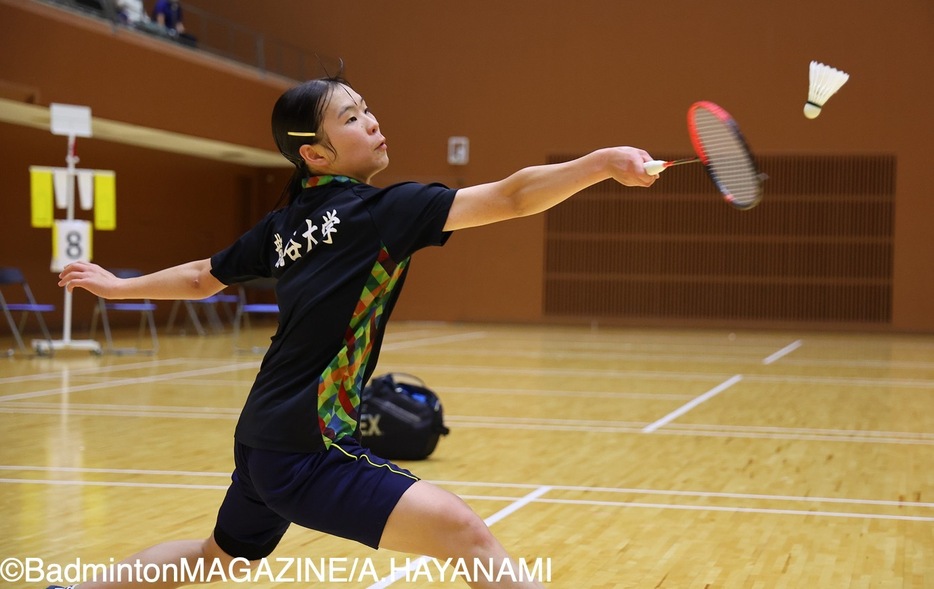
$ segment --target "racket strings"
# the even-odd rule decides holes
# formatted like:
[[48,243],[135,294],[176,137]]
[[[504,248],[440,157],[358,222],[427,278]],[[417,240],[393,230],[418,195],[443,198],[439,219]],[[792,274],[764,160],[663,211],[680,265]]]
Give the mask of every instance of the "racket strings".
[[727,199],[736,207],[747,208],[755,205],[761,197],[761,178],[747,147],[738,130],[730,120],[725,120],[716,114],[702,108],[694,111],[695,132],[704,152],[708,171],[713,179]]

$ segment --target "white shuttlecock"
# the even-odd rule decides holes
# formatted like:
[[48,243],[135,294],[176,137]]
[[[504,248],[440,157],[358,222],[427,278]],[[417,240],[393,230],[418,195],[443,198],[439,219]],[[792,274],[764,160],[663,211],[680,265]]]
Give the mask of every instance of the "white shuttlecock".
[[828,99],[840,89],[849,79],[849,74],[816,61],[811,61],[809,76],[809,92],[808,99],[804,107],[804,115],[809,119],[813,119],[820,115],[822,108]]

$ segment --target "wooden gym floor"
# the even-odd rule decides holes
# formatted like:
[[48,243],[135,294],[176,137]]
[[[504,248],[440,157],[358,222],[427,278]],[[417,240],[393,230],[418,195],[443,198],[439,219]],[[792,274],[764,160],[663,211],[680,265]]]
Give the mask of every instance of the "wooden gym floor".
[[[667,330],[397,323],[390,328],[378,373],[393,371],[417,374],[442,397],[451,432],[428,461],[401,464],[465,498],[517,558],[551,578],[550,586],[573,588],[934,588],[934,336],[699,330]],[[162,336],[158,356],[95,356],[70,351],[51,358],[17,357],[0,362],[0,560],[42,558],[44,563],[110,563],[155,542],[208,535],[229,476],[233,425],[261,356],[234,352],[229,334],[203,337]],[[330,582],[298,582],[290,561],[278,560],[270,565],[282,582],[262,580],[250,587],[463,587],[409,556],[378,551],[292,526],[273,558],[306,559],[330,572]],[[40,586],[36,583],[0,581],[0,587]]]

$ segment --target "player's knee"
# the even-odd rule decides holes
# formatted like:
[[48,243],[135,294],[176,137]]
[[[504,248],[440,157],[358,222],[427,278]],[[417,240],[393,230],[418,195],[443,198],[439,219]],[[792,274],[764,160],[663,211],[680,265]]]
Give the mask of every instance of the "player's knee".
[[467,506],[463,505],[461,509],[450,512],[450,520],[449,525],[455,537],[460,548],[469,548],[473,551],[483,552],[496,543],[496,541],[488,527],[482,519]]

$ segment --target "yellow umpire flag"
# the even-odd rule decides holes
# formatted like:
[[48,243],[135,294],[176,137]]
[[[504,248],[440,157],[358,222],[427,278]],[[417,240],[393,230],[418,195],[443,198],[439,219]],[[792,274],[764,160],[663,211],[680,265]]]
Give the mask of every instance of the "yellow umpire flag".
[[94,228],[97,230],[114,230],[116,226],[115,195],[115,175],[114,171],[102,170],[94,170]]
[[51,228],[54,218],[53,195],[53,176],[52,169],[30,166],[31,188],[31,226],[37,228]]

